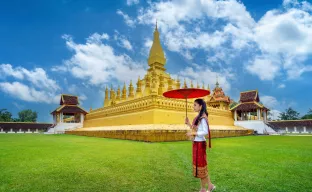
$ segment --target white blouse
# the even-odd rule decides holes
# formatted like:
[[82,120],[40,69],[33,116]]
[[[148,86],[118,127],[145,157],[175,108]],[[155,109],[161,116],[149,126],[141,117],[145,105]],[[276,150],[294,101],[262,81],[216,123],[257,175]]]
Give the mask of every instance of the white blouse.
[[194,141],[206,141],[206,140],[205,136],[208,135],[208,124],[207,124],[208,122],[203,118],[202,118],[198,126],[197,134],[194,139]]

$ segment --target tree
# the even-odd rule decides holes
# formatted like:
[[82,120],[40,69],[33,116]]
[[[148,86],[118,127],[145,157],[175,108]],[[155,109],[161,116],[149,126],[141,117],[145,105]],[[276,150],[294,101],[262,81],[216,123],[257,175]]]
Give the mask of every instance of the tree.
[[19,122],[36,122],[37,120],[37,112],[33,111],[29,109],[25,110],[23,110],[18,113],[19,118],[17,118],[21,121]]
[[279,118],[282,120],[298,120],[299,118],[299,113],[291,108],[290,106],[289,108],[285,110],[285,112],[280,113]]
[[6,110],[8,109],[0,109],[0,122],[11,122],[12,120],[12,114],[8,111]]
[[232,103],[231,102],[229,106],[230,108],[230,109],[237,105],[238,103],[234,101]]
[[301,118],[302,119],[312,119],[312,109],[309,109],[308,113]]

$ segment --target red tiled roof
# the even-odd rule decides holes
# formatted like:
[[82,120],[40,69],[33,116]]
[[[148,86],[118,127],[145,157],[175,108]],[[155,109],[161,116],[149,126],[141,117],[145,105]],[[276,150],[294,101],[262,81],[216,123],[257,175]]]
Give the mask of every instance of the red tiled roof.
[[293,120],[277,121],[270,121],[268,122],[269,124],[274,126],[274,127],[278,128],[283,127],[281,128],[288,127],[293,127],[297,126],[295,127],[301,126],[312,127],[312,121],[311,119],[309,120]]
[[87,114],[87,112],[78,106],[72,105],[62,105],[64,106],[60,107],[52,112],[51,114],[55,113],[56,112],[71,113],[80,113]]
[[77,105],[79,104],[78,97],[76,96],[66,95],[62,94],[64,95],[61,95],[60,105],[65,105],[63,104],[68,105]]
[[216,87],[214,90],[213,94],[210,100],[212,102],[211,100],[215,99],[213,100],[217,101],[223,101],[229,103],[230,103],[230,99],[227,95],[226,97],[221,87]]
[[260,108],[269,110],[267,108],[260,104],[256,102],[250,102],[248,103],[240,103],[235,106],[232,109],[231,107],[231,111],[235,109],[238,111],[243,111],[247,112],[253,110],[259,109]]
[[241,92],[240,95],[240,102],[249,102],[254,101],[259,102],[260,100],[258,94],[259,93],[255,90],[253,91]]

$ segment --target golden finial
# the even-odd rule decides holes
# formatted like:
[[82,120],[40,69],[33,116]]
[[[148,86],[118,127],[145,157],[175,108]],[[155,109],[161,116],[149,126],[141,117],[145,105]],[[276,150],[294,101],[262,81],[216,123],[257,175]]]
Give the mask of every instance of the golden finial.
[[176,88],[179,89],[180,87],[180,80],[178,75],[177,77]]
[[216,87],[219,87],[218,76],[217,74],[216,77]]
[[193,83],[191,79],[191,88],[193,88]]
[[184,88],[187,88],[186,79],[184,77]]
[[133,98],[134,96],[134,90],[132,82],[132,80],[130,80],[129,90],[129,94],[128,97]]
[[198,80],[197,82],[197,88],[201,88],[200,87],[198,83]]
[[124,84],[122,92],[122,100],[125,100],[127,97],[127,93],[126,84],[124,81]]
[[117,100],[120,100],[121,94],[120,85],[118,85],[117,94]]
[[205,89],[204,82],[202,82],[203,84],[202,85],[202,89]]

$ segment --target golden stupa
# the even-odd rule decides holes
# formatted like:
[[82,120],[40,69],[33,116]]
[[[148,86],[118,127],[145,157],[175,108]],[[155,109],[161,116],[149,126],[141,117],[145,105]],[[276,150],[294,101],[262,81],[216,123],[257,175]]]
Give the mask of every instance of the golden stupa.
[[[147,62],[149,67],[143,79],[138,78],[135,89],[131,80],[127,89],[125,82],[121,91],[119,86],[116,92],[111,85],[110,90],[106,87],[105,91],[104,106],[100,108],[92,110],[87,114],[83,123],[83,128],[77,129],[73,131],[67,131],[66,133],[71,134],[113,138],[148,141],[163,141],[186,140],[185,134],[188,129],[184,123],[185,119],[185,100],[181,100],[166,98],[162,96],[164,91],[181,88],[181,84],[179,79],[174,79],[166,71],[166,58],[160,42],[159,33],[156,23],[152,45]],[[216,137],[237,136],[250,134],[251,130],[235,126],[232,112],[224,108],[218,108],[208,107],[209,119],[212,137]],[[193,101],[191,100],[187,103],[188,115],[190,119],[194,118],[197,114],[193,112]],[[182,87],[188,87],[185,79]],[[204,98],[208,103],[209,96]],[[190,86],[193,87],[192,81]],[[199,88],[198,82],[197,87]]]

